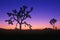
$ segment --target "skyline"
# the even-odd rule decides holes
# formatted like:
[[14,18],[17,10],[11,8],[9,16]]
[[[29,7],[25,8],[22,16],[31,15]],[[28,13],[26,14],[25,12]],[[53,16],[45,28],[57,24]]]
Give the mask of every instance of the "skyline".
[[[24,0],[1,0],[0,3],[0,27],[2,28],[14,28],[15,27],[15,23],[14,25],[10,25],[5,22],[5,20],[9,18],[6,13],[9,12],[13,12],[11,11],[15,9],[20,10],[18,9],[24,5],[28,6],[28,9],[30,9],[30,7],[33,7],[33,10],[30,14],[32,18],[30,20],[29,18],[25,21],[28,21],[26,22],[32,25],[32,29],[36,28],[34,29],[39,29],[48,28],[46,27],[51,28],[49,27],[53,28],[52,27],[49,22],[52,18],[58,19],[57,20],[56,25],[58,28],[59,30],[60,28],[60,4],[59,6],[60,2],[59,0],[26,0],[28,1]],[[28,29],[28,27],[23,27],[24,30],[25,28]],[[11,27],[9,27],[9,26],[10,26]]]

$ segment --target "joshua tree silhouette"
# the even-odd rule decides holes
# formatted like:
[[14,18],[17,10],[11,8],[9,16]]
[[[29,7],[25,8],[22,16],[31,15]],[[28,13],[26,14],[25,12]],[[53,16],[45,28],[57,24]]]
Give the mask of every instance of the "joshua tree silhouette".
[[29,14],[33,9],[33,7],[31,7],[30,11],[25,10],[27,9],[27,6],[23,5],[22,8],[21,6],[19,11],[15,10],[17,9],[11,11],[14,13],[7,13],[7,15],[11,18],[7,20],[4,20],[9,23],[7,24],[12,24],[13,26],[13,22],[16,21],[17,22],[16,25],[16,27],[18,23],[20,27],[20,31],[23,23],[24,24],[28,26],[29,26],[30,30],[31,29],[31,25],[25,22],[24,20],[28,19],[26,18],[31,18],[31,15]]
[[55,24],[57,21],[57,20],[53,18],[53,20],[52,18],[49,22],[53,27],[54,30]]

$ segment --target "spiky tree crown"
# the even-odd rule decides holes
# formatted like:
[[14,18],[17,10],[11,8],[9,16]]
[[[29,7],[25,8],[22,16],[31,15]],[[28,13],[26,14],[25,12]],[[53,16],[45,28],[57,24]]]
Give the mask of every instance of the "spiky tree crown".
[[[19,11],[15,10],[17,9],[11,11],[14,13],[7,13],[7,15],[11,18],[7,20],[4,20],[9,23],[7,24],[12,24],[12,26],[14,21],[15,21],[20,24],[24,24],[29,25],[25,22],[22,21],[26,20],[24,19],[31,18],[30,14],[29,13],[34,9],[31,7],[30,11],[25,10],[28,8],[28,7],[24,5],[22,8],[21,6]],[[30,26],[31,26],[31,25],[30,24]]]
[[51,19],[49,23],[52,25],[56,23],[57,21],[57,20],[53,18],[54,19]]

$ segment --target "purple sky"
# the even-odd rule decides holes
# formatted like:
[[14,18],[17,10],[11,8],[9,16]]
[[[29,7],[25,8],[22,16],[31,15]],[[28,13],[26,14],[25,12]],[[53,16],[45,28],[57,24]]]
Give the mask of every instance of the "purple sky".
[[[57,19],[57,23],[56,23],[56,26],[58,26],[59,29],[59,26],[60,26],[60,0],[0,0],[0,25],[1,25],[1,27],[6,27],[4,25],[9,25],[7,23],[6,24],[4,20],[8,19],[8,17],[7,14],[6,14],[7,12],[12,12],[13,9],[16,9],[19,10],[20,7],[24,5],[28,6],[28,10],[30,7],[33,7],[34,8],[33,11],[30,13],[32,17],[31,19],[27,19],[27,22],[30,23],[33,26],[33,28],[35,27],[35,28],[40,28],[40,27],[43,28],[43,27],[49,27],[50,24],[49,24],[50,19],[54,18]],[[3,25],[3,24],[5,24]],[[51,26],[50,26],[51,27]]]

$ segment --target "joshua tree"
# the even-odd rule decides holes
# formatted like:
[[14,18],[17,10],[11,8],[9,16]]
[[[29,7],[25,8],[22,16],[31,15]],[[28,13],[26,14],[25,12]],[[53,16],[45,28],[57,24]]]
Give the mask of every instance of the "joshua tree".
[[14,13],[7,13],[7,15],[11,18],[7,20],[4,20],[9,23],[7,24],[12,24],[13,26],[13,22],[16,21],[17,22],[16,25],[16,27],[18,23],[21,31],[22,24],[24,24],[30,27],[29,28],[32,26],[30,24],[28,25],[29,24],[24,21],[28,18],[31,18],[31,15],[29,13],[34,9],[31,7],[30,11],[25,10],[27,9],[27,6],[23,5],[25,6],[20,7],[20,10],[18,12],[16,9],[11,11]]
[[51,19],[49,23],[53,26],[53,30],[55,26],[55,24],[57,21],[57,20],[53,18],[54,19]]

